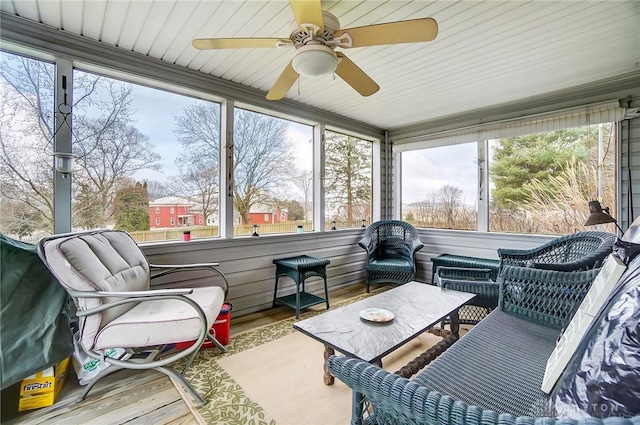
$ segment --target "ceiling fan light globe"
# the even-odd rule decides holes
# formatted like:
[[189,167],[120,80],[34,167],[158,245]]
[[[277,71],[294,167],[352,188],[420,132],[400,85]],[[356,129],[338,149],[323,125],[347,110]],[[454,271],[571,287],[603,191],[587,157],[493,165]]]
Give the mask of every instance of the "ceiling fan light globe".
[[298,74],[309,77],[316,77],[333,73],[337,67],[338,61],[336,54],[331,48],[321,45],[304,46],[298,49],[292,61],[292,67]]

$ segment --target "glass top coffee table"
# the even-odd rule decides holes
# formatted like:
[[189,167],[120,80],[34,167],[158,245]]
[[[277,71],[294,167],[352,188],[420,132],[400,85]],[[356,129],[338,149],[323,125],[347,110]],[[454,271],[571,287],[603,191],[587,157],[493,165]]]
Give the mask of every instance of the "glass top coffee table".
[[[295,329],[317,340],[325,345],[324,360],[337,351],[351,357],[357,358],[382,367],[382,358],[448,317],[451,322],[451,332],[441,343],[421,355],[423,364],[415,367],[421,368],[457,340],[459,331],[457,310],[475,296],[474,294],[445,289],[419,282],[409,282],[398,287],[359,301],[293,324]],[[332,386],[334,379],[325,368],[324,383]],[[402,374],[410,376],[418,370],[402,368]]]

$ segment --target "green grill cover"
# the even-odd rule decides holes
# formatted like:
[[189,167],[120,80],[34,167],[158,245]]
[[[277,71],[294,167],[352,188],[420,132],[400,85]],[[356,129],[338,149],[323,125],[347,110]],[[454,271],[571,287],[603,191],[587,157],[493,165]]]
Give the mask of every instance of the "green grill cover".
[[1,388],[5,388],[39,371],[54,365],[72,353],[73,349],[73,338],[70,326],[66,291],[52,275],[38,256],[36,246],[9,238],[0,233],[0,305],[0,372]]

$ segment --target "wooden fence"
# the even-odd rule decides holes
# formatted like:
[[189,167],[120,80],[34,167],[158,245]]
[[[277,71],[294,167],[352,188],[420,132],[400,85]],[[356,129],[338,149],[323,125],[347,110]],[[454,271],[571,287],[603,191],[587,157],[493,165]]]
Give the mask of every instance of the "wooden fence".
[[[135,241],[139,243],[176,240],[182,240],[185,231],[190,231],[190,239],[203,238],[219,237],[219,226],[194,226],[169,229],[129,232]],[[286,222],[288,223],[268,224],[263,224],[258,226],[257,230],[259,235],[270,234],[275,234],[296,233],[299,226],[303,226],[303,232],[309,232],[313,231],[313,222]],[[253,225],[234,225],[234,236],[249,236],[253,234]],[[345,221],[336,222],[335,226],[337,230],[341,229],[362,227],[362,220],[356,220],[351,222]],[[325,225],[325,230],[331,230],[333,227],[333,221],[327,221]],[[370,222],[365,222],[366,226]]]

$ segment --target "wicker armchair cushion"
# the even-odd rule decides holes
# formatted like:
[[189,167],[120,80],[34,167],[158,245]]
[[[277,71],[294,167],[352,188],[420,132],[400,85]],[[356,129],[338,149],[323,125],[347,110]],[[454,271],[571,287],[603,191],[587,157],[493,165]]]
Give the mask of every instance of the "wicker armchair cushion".
[[546,363],[555,346],[559,330],[551,328],[512,316],[500,310],[496,310],[474,327],[474,331],[465,335],[423,371],[414,377],[413,382],[472,405],[502,413],[508,413],[518,416],[536,416],[544,406],[548,396],[541,391],[540,387]]

